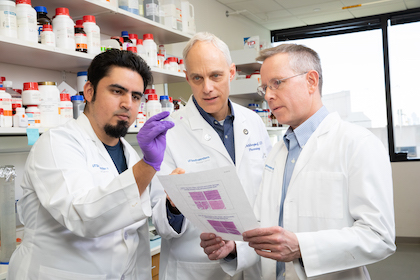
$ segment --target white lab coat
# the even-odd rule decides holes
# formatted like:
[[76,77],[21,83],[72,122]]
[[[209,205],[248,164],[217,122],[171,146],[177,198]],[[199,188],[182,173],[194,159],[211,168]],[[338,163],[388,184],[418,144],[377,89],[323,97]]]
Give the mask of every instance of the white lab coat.
[[106,149],[94,132],[87,117],[83,114],[76,120],[72,120],[62,126],[51,129],[44,133],[32,148],[26,163],[25,172],[22,185],[23,195],[18,204],[18,210],[20,218],[25,227],[23,242],[13,254],[8,271],[8,279],[15,280],[40,279],[38,280],[101,279],[118,279],[151,280],[151,262],[147,216],[152,215],[148,189],[140,197],[132,170],[132,166],[139,161],[139,156],[131,146],[122,138],[128,169],[120,175]]
[[[286,279],[299,279],[296,273],[303,279],[343,280],[370,279],[365,266],[388,257],[395,251],[395,230],[393,204],[392,173],[388,155],[381,142],[369,131],[356,125],[342,121],[337,113],[331,113],[324,119],[305,145],[296,163],[289,185],[284,204],[284,228],[295,233],[299,241],[304,267],[297,261],[286,263]],[[275,145],[266,162],[262,185],[254,208],[262,228],[278,225],[284,167],[288,152],[283,140]],[[276,261],[261,257],[263,280],[276,280]]]
[[[248,269],[242,276],[242,272],[232,278],[223,272],[218,261],[210,261],[200,246],[200,237],[201,231],[191,224],[184,217],[184,221],[181,233],[177,234],[168,223],[166,212],[166,195],[156,176],[152,181],[151,193],[153,209],[153,221],[162,238],[159,279],[164,280],[202,280],[245,279],[254,280],[260,275],[259,264]],[[177,167],[183,168],[187,173],[207,170],[225,166],[230,166],[234,164],[218,134],[206,121],[201,115],[193,102],[191,97],[186,107],[172,114],[176,126],[167,132],[167,146],[164,160],[160,174],[168,174]],[[234,122],[234,136],[236,160],[236,169],[249,201],[253,205],[258,192],[258,188],[260,184],[266,156],[271,148],[271,144],[265,127],[260,117],[250,110],[232,102],[235,117]],[[246,261],[246,256],[242,257],[239,262]]]

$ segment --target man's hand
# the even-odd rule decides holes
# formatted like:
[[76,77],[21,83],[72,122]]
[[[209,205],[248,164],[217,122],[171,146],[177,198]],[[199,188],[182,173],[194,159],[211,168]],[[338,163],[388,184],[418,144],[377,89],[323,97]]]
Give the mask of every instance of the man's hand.
[[163,121],[161,120],[169,116],[169,112],[165,111],[153,116],[145,122],[144,126],[142,127],[137,135],[137,140],[140,147],[144,155],[143,161],[153,167],[156,171],[160,171],[160,166],[163,160],[166,146],[166,134],[167,130],[173,127],[174,123],[170,121]]
[[245,241],[249,242],[249,246],[255,249],[256,253],[261,256],[267,258],[273,259],[277,261],[286,262],[292,261],[301,257],[298,239],[294,233],[286,230],[278,226],[263,228],[259,228],[247,231],[243,233],[244,242]]
[[236,254],[236,245],[234,241],[222,240],[222,238],[212,233],[203,233],[199,236],[201,240],[200,245],[204,250],[210,260],[217,260],[222,259],[226,257],[231,253]]
[[[181,214],[181,213],[170,198],[166,191],[165,192],[167,196],[167,201],[170,203],[166,205],[169,207],[170,212],[177,215]],[[176,168],[175,171],[174,169],[170,175],[184,174],[185,172],[185,170],[181,168]]]

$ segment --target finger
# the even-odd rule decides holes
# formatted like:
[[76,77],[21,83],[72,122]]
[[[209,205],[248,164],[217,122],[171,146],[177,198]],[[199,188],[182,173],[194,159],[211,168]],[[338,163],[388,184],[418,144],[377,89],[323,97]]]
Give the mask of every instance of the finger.
[[145,122],[147,123],[148,122],[159,121],[169,116],[170,114],[170,112],[168,111],[164,111],[162,112],[157,114],[148,119],[149,120]]
[[259,228],[247,231],[246,231],[242,234],[244,239],[248,239],[256,237],[267,236],[272,235],[277,233],[281,233],[283,230],[284,229],[278,226],[274,226],[276,227]]
[[181,168],[177,168],[175,169],[174,169],[170,175],[183,174],[185,173],[185,170]]
[[277,260],[281,257],[279,254],[280,253],[269,252],[271,251],[259,250],[255,249],[255,252],[262,257]]
[[213,233],[202,233],[200,234],[200,238],[203,242],[204,241],[212,240],[216,238],[216,235]]

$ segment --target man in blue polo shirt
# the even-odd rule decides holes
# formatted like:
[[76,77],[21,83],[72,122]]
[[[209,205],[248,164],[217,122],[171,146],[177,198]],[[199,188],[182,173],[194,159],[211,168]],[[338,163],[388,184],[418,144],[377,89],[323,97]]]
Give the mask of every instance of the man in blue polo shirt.
[[[235,165],[236,169],[249,202],[253,205],[258,192],[264,165],[264,161],[271,147],[270,141],[264,125],[260,117],[250,110],[234,103],[229,100],[230,81],[235,78],[235,66],[231,61],[229,49],[226,44],[212,34],[206,33],[198,33],[188,42],[183,54],[186,67],[186,78],[192,90],[193,94],[184,108],[171,115],[176,126],[167,135],[167,146],[160,174],[168,174],[176,168],[182,168],[186,173],[209,170],[220,167]],[[157,178],[152,181],[152,188],[153,221],[162,238],[159,279],[211,280],[216,279],[256,279],[260,273],[258,264],[232,277],[222,270],[218,261],[210,261],[200,246],[200,230],[190,223],[169,201]],[[230,242],[230,246],[235,246],[235,242]]]

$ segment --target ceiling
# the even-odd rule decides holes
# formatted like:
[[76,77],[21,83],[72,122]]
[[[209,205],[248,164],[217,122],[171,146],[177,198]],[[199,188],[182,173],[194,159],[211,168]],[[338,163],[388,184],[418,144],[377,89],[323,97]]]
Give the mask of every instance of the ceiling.
[[420,7],[420,0],[343,0],[339,1],[333,0],[215,0],[226,6],[230,16],[244,16],[270,30],[284,29],[289,28],[323,23],[362,17],[399,11]]

